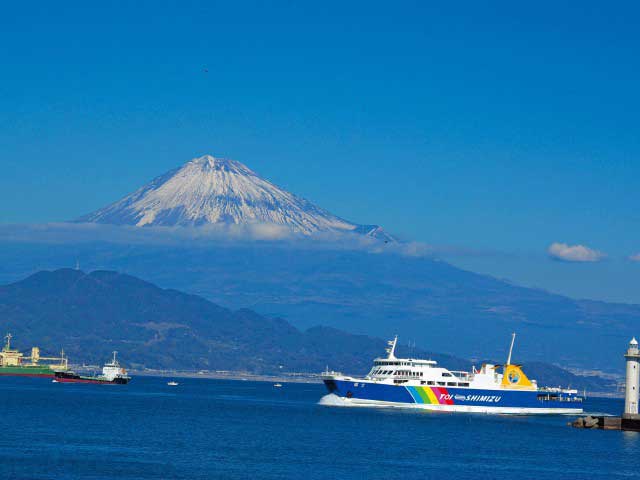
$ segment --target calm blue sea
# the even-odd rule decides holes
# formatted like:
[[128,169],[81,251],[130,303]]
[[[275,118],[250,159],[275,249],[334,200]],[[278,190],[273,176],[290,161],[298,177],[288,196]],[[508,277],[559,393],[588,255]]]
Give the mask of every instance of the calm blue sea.
[[[48,379],[0,378],[0,474],[16,479],[164,479],[176,478],[273,479],[367,479],[454,478],[477,479],[640,478],[640,434],[605,431],[583,431],[567,427],[568,417],[514,417],[457,414],[439,414],[398,410],[325,407],[316,403],[325,393],[322,385],[288,384],[278,389],[267,383],[194,379],[181,379],[179,387],[166,386],[166,379],[137,377],[127,386],[52,384]],[[620,413],[622,401],[591,399],[586,406],[590,411]]]

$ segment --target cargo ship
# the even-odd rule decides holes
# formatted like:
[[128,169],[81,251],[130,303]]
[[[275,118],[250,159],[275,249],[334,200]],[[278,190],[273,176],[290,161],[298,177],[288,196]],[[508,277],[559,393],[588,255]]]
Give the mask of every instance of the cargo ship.
[[69,371],[59,371],[55,373],[54,382],[61,383],[75,383],[98,384],[127,384],[132,379],[127,374],[126,370],[120,365],[116,357],[118,352],[114,351],[112,360],[104,365],[102,371],[102,375],[82,375]]
[[[57,371],[66,371],[68,367],[68,360],[62,351],[60,357],[41,357],[39,347],[32,347],[30,356],[26,356],[18,350],[11,348],[12,335],[9,332],[5,337],[6,342],[0,353],[0,376],[50,377],[54,377]],[[56,363],[40,363],[43,362],[58,362]]]
[[503,365],[485,363],[478,371],[474,366],[471,372],[450,370],[438,366],[436,361],[410,358],[396,358],[395,353],[397,337],[388,343],[387,357],[375,359],[372,369],[366,376],[359,378],[342,375],[338,372],[324,372],[322,378],[327,389],[337,402],[322,402],[330,405],[403,407],[446,412],[466,412],[508,414],[575,414],[583,412],[583,397],[574,389],[540,387],[526,376],[521,365],[511,363],[512,354],[515,337],[515,332],[512,337],[507,362]]

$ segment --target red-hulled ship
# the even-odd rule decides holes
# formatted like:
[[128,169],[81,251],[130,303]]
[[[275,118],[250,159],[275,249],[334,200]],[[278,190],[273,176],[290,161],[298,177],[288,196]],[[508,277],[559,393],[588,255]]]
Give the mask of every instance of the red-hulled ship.
[[127,384],[132,379],[127,374],[126,370],[120,365],[116,358],[117,352],[114,351],[112,360],[103,366],[102,374],[97,376],[81,375],[69,371],[65,372],[63,371],[56,372],[54,381],[60,383],[78,383],[101,384]]

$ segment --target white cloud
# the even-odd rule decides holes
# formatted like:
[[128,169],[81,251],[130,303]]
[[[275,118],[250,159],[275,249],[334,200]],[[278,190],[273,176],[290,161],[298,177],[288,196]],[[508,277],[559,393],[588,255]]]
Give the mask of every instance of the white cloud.
[[203,247],[217,245],[257,244],[262,243],[305,249],[326,250],[356,250],[374,253],[386,253],[417,257],[429,257],[433,255],[433,249],[428,245],[416,242],[406,243],[386,243],[371,237],[348,232],[316,232],[311,235],[296,233],[285,226],[261,223],[237,225],[218,224],[195,227],[169,227],[151,226],[142,228],[128,225],[121,226],[90,223],[50,223],[46,224],[0,224],[0,242],[21,243],[77,244],[84,243],[109,243],[137,245],[154,245]]
[[47,223],[45,224],[0,224],[0,249],[4,242],[13,243],[76,244],[108,243],[138,245],[159,245],[189,247],[204,247],[245,244],[265,244],[316,250],[348,250],[363,251],[375,254],[393,254],[410,257],[446,259],[464,257],[503,256],[508,254],[503,252],[455,246],[433,245],[420,242],[391,242],[387,243],[372,237],[349,232],[339,232],[321,231],[308,235],[294,232],[286,226],[262,223],[246,224],[216,224],[193,227],[178,227],[114,225],[91,223]]
[[629,260],[636,262],[640,262],[640,253],[638,253],[629,257]]
[[565,243],[561,243],[555,242],[548,247],[548,253],[553,259],[569,262],[597,262],[603,260],[606,256],[606,254],[583,245],[569,245]]

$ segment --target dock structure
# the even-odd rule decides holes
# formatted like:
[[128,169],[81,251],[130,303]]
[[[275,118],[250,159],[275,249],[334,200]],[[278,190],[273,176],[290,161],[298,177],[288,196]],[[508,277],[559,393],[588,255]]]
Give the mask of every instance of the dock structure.
[[579,418],[572,423],[572,426],[579,428],[592,428],[610,430],[640,431],[639,397],[640,393],[640,351],[638,343],[634,336],[630,342],[628,349],[624,356],[626,361],[625,398],[624,411],[621,417],[600,416],[596,417],[591,416]]

